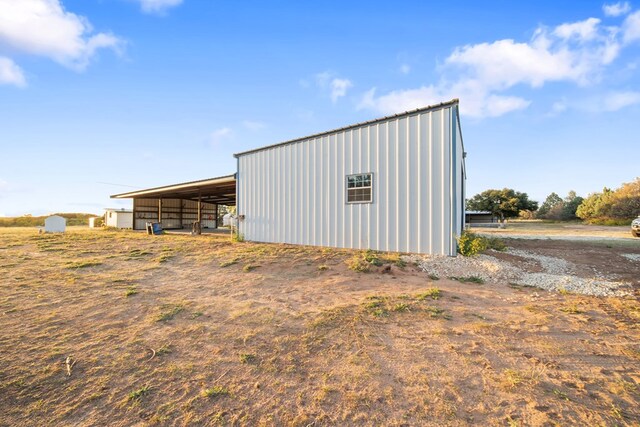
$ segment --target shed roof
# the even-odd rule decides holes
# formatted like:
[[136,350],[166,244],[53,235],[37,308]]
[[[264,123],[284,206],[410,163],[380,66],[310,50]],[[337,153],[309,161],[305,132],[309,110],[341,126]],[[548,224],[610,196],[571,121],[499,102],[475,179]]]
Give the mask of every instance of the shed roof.
[[230,205],[235,205],[236,201],[236,174],[188,182],[175,184],[112,195],[111,198],[155,198],[199,200],[203,202]]
[[129,213],[133,213],[133,211],[129,209],[121,208],[105,208],[105,211],[108,212],[112,212]]
[[459,99],[455,98],[450,101],[440,103],[392,115],[387,116],[380,118],[358,123],[351,125],[303,137],[253,149],[246,151],[234,154],[235,158],[245,155],[281,146],[295,143],[324,136],[333,133],[344,131],[393,119],[401,118],[412,115],[434,110],[445,108],[459,104]]

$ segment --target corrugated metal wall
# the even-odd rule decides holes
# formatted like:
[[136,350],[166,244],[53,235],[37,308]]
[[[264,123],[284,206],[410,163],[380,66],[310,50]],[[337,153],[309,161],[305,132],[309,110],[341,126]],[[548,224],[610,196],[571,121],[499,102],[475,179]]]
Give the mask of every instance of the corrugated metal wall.
[[[461,231],[462,225],[457,218],[463,202],[453,200],[461,197],[463,182],[457,183],[451,178],[452,170],[461,173],[462,149],[456,150],[458,144],[454,142],[457,125],[456,105],[445,107],[390,119],[298,142],[240,155],[238,169],[238,213],[246,217],[240,224],[240,231],[246,240],[405,252],[455,255],[455,235]],[[346,176],[359,173],[373,173],[373,203],[346,204]]]

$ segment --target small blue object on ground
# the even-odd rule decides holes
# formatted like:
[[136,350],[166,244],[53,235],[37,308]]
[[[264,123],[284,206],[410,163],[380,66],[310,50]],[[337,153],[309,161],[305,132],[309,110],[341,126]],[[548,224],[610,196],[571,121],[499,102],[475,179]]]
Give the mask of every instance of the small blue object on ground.
[[163,231],[161,223],[152,223],[152,230],[154,235],[159,235],[163,233]]

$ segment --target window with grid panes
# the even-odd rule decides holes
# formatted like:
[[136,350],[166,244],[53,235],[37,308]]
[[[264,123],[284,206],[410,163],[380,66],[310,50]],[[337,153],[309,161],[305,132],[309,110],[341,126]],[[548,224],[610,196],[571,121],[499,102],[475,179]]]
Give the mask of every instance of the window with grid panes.
[[346,183],[347,185],[347,203],[368,203],[372,202],[373,186],[373,176],[370,172],[366,174],[360,174],[348,175]]

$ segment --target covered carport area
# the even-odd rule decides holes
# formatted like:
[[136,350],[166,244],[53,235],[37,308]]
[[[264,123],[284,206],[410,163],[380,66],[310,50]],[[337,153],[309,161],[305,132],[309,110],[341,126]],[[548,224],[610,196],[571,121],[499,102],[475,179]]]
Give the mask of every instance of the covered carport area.
[[190,229],[196,221],[204,229],[214,229],[218,227],[219,205],[236,206],[236,174],[225,176],[158,187],[112,195],[111,198],[120,199],[133,199],[133,230],[144,230],[147,222],[157,222],[161,224],[163,229]]

